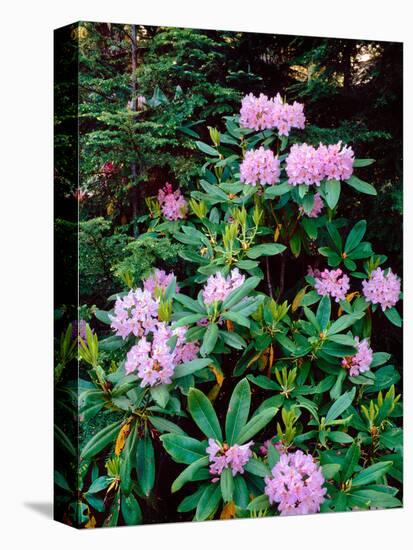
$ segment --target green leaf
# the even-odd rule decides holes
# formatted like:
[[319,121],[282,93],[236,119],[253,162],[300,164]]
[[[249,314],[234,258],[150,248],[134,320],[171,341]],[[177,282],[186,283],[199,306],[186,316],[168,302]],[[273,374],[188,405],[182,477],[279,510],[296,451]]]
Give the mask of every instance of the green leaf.
[[203,338],[203,342],[199,352],[203,356],[208,355],[214,350],[218,337],[219,331],[217,323],[210,323],[208,326]]
[[314,196],[312,193],[308,193],[303,199],[303,203],[302,205],[306,214],[312,213],[311,212],[314,206]]
[[200,141],[196,141],[195,143],[199,150],[206,154],[210,156],[219,156],[219,152],[215,149],[209,145],[205,143]]
[[242,315],[239,313],[231,311],[227,311],[229,312],[225,312],[222,316],[222,319],[227,320],[229,320],[247,328],[251,327],[250,326],[250,320],[246,317]]
[[352,481],[352,487],[357,487],[375,482],[384,476],[390,469],[393,465],[393,461],[384,461],[375,464],[363,470],[354,477]]
[[204,359],[197,359],[178,365],[175,369],[173,377],[174,380],[191,374],[200,370],[208,366],[212,362],[208,357]]
[[329,180],[325,182],[325,196],[327,204],[331,209],[335,208],[338,202],[340,196],[341,186],[340,181],[336,180]]
[[316,318],[322,331],[325,331],[330,320],[331,310],[331,302],[329,296],[323,296],[319,304],[317,309]]
[[205,313],[193,313],[195,314],[186,315],[177,321],[173,323],[173,329],[184,326],[190,325],[205,318]]
[[359,502],[370,507],[379,508],[394,508],[401,507],[402,505],[401,501],[392,495],[385,492],[376,490],[368,489],[362,489],[357,491],[351,492],[351,502],[354,504],[359,505]]
[[199,500],[194,519],[197,521],[203,521],[207,519],[215,513],[218,507],[221,500],[221,490],[219,485],[215,484],[209,484],[205,489],[202,495]]
[[170,434],[163,434],[160,438],[166,451],[171,455],[175,462],[186,464],[190,464],[206,455],[205,444],[204,444],[197,440],[186,435]]
[[120,488],[124,494],[129,494],[132,489],[132,485],[133,481],[131,476],[132,472],[136,465],[136,447],[138,434],[137,423],[133,423],[131,426],[130,431],[120,457]]
[[259,477],[265,477],[271,475],[271,472],[269,467],[263,462],[254,458],[250,458],[248,462],[244,467],[244,469],[250,473]]
[[350,392],[346,392],[335,401],[328,411],[326,417],[326,425],[338,418],[351,404],[355,396],[356,388],[353,388]]
[[344,252],[348,253],[355,249],[361,242],[365,234],[367,226],[367,222],[365,220],[361,220],[356,223],[348,235],[345,243]]
[[265,493],[253,499],[249,504],[247,508],[248,510],[253,511],[259,512],[260,511],[264,511],[270,508],[270,505],[268,497]]
[[242,379],[236,386],[233,392],[230,400],[226,417],[225,429],[227,442],[230,446],[234,444],[241,430],[247,422],[250,409],[251,397],[251,391],[247,379]]
[[243,509],[247,508],[249,501],[249,493],[247,485],[244,479],[241,475],[234,476],[234,501],[237,506]]
[[181,473],[175,480],[172,485],[171,489],[172,493],[176,492],[182,488],[185,484],[193,480],[194,476],[200,469],[209,464],[209,460],[208,455],[194,462],[184,469]]
[[333,431],[332,432],[328,432],[327,435],[328,439],[336,443],[345,444],[351,443],[355,440],[350,435],[344,432],[336,431],[337,432]]
[[122,420],[113,423],[106,427],[101,430],[96,434],[86,443],[81,452],[80,458],[81,460],[88,459],[92,458],[94,456],[115,440],[120,429],[123,421]]
[[353,175],[347,180],[347,184],[349,185],[358,191],[365,194],[372,195],[377,195],[377,192],[375,188],[370,184],[360,179]]
[[151,439],[147,433],[144,437],[138,440],[136,452],[136,470],[139,483],[145,495],[149,495],[153,487],[155,479],[155,458],[153,445]]
[[127,525],[136,525],[141,524],[143,519],[141,509],[138,502],[132,493],[127,496],[122,494],[121,501],[121,509],[122,515],[124,520]]
[[150,388],[150,392],[151,396],[154,400],[161,408],[165,408],[169,400],[170,396],[169,391],[167,386],[163,384],[156,386]]
[[244,348],[247,347],[247,343],[245,341],[240,335],[235,332],[220,331],[220,334],[225,343],[231,347],[235,349],[239,349],[239,350]]
[[265,189],[264,196],[265,199],[270,199],[274,198],[278,196],[281,196],[291,191],[292,186],[288,182],[284,182],[276,185],[269,186]]
[[395,307],[390,307],[392,308],[387,308],[384,312],[384,314],[391,323],[398,327],[402,327],[402,320],[400,315]]
[[346,481],[351,478],[351,477],[354,472],[360,458],[361,453],[359,445],[354,442],[348,449],[344,458],[344,461],[342,465],[341,472],[341,477],[343,481]]
[[271,256],[276,255],[282,253],[286,249],[285,245],[280,244],[276,243],[269,243],[267,244],[263,244],[257,245],[248,250],[246,256],[252,259],[256,259],[262,256]]
[[188,397],[188,409],[193,419],[201,431],[209,438],[222,442],[222,434],[218,419],[211,403],[207,397],[199,390],[195,388],[191,388]]
[[358,167],[365,167],[370,165],[374,163],[375,161],[375,159],[355,159],[353,162],[353,167],[357,168]]
[[246,280],[241,286],[233,290],[226,298],[223,302],[222,307],[225,310],[233,308],[236,305],[253,290],[257,287],[260,282],[260,277],[251,277]]
[[234,484],[234,480],[230,468],[226,467],[222,472],[220,479],[220,485],[222,496],[224,502],[229,502],[233,500]]
[[353,314],[343,315],[333,322],[331,326],[328,331],[328,336],[333,335],[343,331],[353,325],[359,319],[364,316],[364,313],[360,313],[358,314]]
[[327,464],[322,465],[322,469],[323,475],[326,480],[331,480],[338,472],[341,468],[341,464],[329,463]]
[[98,320],[105,324],[110,325],[111,325],[112,321],[109,316],[108,312],[102,310],[96,309],[95,311],[95,315]]
[[88,493],[93,493],[91,494],[97,493],[107,488],[113,480],[114,479],[108,476],[100,476],[92,482],[92,483],[88,490]]
[[198,504],[200,498],[205,489],[205,484],[202,484],[194,493],[184,498],[179,505],[177,509],[178,512],[183,513],[195,510]]
[[327,230],[333,242],[337,249],[341,254],[342,251],[342,240],[340,235],[336,227],[331,221],[326,224]]
[[252,417],[248,423],[243,427],[239,434],[237,438],[236,443],[240,445],[252,439],[253,436],[267,425],[272,419],[276,415],[278,408],[271,408],[267,408],[260,413]]

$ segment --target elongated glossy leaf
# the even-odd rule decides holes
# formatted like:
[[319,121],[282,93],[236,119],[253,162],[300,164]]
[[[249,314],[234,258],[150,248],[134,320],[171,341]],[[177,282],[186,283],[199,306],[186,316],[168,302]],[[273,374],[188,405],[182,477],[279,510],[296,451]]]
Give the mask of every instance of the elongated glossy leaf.
[[319,304],[317,309],[316,318],[320,327],[322,331],[325,331],[329,322],[331,313],[331,302],[329,296],[323,296]]
[[343,481],[346,481],[351,478],[351,477],[354,472],[360,458],[361,453],[359,445],[354,442],[347,450],[341,470],[341,477]]
[[384,462],[379,462],[363,470],[354,477],[352,481],[352,487],[357,487],[375,482],[385,475],[390,469],[393,465],[393,461],[382,461]]
[[207,486],[199,500],[194,520],[199,521],[203,521],[207,519],[215,513],[221,500],[221,492],[220,485],[216,484],[211,484]]
[[230,309],[240,302],[245,297],[253,290],[257,287],[260,282],[260,277],[251,277],[245,281],[242,285],[231,292],[224,301],[222,306],[224,310]]
[[138,440],[136,452],[136,470],[139,483],[145,495],[149,495],[153,487],[155,479],[155,460],[153,444],[148,434],[144,437]]
[[280,244],[276,243],[265,244],[257,245],[248,250],[246,254],[248,258],[255,259],[264,256],[271,256],[276,255],[282,253],[286,249],[285,245]]
[[207,397],[199,390],[195,388],[192,388],[189,393],[188,400],[188,405],[189,411],[193,419],[201,431],[209,438],[222,442],[222,433],[217,416],[211,403]]
[[325,193],[326,201],[330,209],[334,209],[337,204],[340,196],[341,186],[341,182],[335,179],[326,181],[325,186]]
[[272,407],[264,410],[260,413],[253,417],[251,419],[241,430],[235,442],[240,445],[249,441],[262,429],[269,423],[276,414],[278,410],[277,408],[272,408]]
[[206,445],[195,439],[185,435],[171,434],[166,434],[160,437],[160,438],[166,451],[171,455],[175,462],[186,464],[190,464],[206,455]]
[[236,386],[233,392],[230,400],[226,417],[225,429],[226,435],[226,439],[229,445],[233,445],[234,444],[239,433],[246,423],[248,419],[250,409],[251,397],[251,392],[249,384],[247,380],[243,378]]
[[200,370],[208,366],[211,362],[211,360],[207,358],[203,359],[196,359],[189,362],[178,365],[175,369],[173,377],[174,380],[191,374]]
[[268,497],[266,494],[264,494],[257,497],[251,501],[247,508],[248,510],[253,511],[262,511],[266,510],[270,508],[270,505]]
[[234,481],[231,470],[229,467],[223,469],[220,480],[220,485],[222,496],[224,502],[228,502],[232,501],[233,497],[234,489]]
[[185,484],[193,480],[199,470],[208,465],[209,461],[208,455],[188,465],[188,467],[184,469],[181,473],[175,480],[172,485],[171,489],[172,493],[176,492],[182,488]]
[[358,191],[365,194],[372,195],[377,195],[377,192],[375,188],[370,184],[360,179],[353,175],[347,180],[347,184],[349,185]]
[[268,476],[271,474],[270,467],[269,469],[268,465],[261,461],[254,458],[251,458],[248,462],[244,467],[245,470],[259,477],[263,477]]
[[142,514],[140,506],[133,494],[127,495],[129,496],[122,495],[121,500],[121,509],[122,515],[124,520],[127,525],[137,525],[142,523]]
[[200,349],[200,354],[203,356],[208,355],[214,350],[218,337],[219,330],[217,323],[212,323],[208,325],[208,326],[204,336],[202,345]]
[[81,452],[80,456],[81,460],[92,458],[94,456],[115,440],[122,424],[122,421],[117,421],[104,428],[96,434],[86,443]]
[[365,220],[361,220],[356,223],[348,235],[345,244],[344,249],[346,253],[348,253],[355,249],[361,242],[366,232],[367,224]]
[[326,417],[326,422],[327,424],[337,419],[351,404],[354,398],[356,392],[356,388],[353,388],[350,392],[346,392],[335,401],[328,411]]

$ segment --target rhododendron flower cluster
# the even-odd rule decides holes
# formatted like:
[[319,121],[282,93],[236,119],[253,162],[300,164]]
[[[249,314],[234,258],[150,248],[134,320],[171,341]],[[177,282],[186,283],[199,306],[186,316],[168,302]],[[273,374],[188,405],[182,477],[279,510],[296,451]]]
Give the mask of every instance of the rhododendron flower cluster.
[[305,125],[304,106],[297,102],[290,104],[283,102],[279,93],[273,99],[261,93],[257,98],[251,93],[243,98],[240,113],[240,125],[246,128],[257,130],[277,129],[280,135],[288,136],[291,129],[296,128],[303,129]]
[[336,144],[327,146],[321,144],[318,148],[312,146],[305,143],[299,145],[296,144],[292,146],[286,160],[286,171],[288,178],[288,182],[293,185],[302,184],[319,186],[322,180],[329,179],[345,180],[349,179],[353,172],[353,168],[354,154],[351,147],[346,146],[342,147],[341,142]]
[[272,185],[280,181],[280,162],[278,158],[274,156],[273,151],[264,149],[261,145],[260,149],[247,151],[244,159],[240,167],[240,177],[241,181],[254,186],[258,184],[265,185],[265,184]]
[[[128,374],[137,370],[139,376],[142,380],[141,387],[158,385],[159,384],[171,384],[176,365],[185,363],[194,359],[197,355],[199,347],[196,343],[188,343],[185,341],[186,327],[182,327],[172,330],[170,326],[165,323],[159,323],[152,332],[152,340],[146,337],[142,337],[137,344],[132,347],[128,353],[125,365],[125,369]],[[174,348],[168,342],[173,336],[177,336],[177,340]]]
[[343,358],[342,363],[342,367],[349,369],[350,376],[357,376],[360,374],[369,370],[373,359],[373,352],[371,348],[367,339],[360,340],[358,336],[354,337],[357,349],[357,353],[353,356]]
[[129,292],[125,297],[116,299],[114,310],[114,315],[110,315],[112,329],[120,336],[124,339],[131,334],[140,337],[148,333],[155,328],[158,322],[158,311],[159,303],[148,290],[136,289]]
[[373,270],[368,280],[362,281],[363,293],[367,301],[371,302],[373,304],[380,304],[383,311],[396,305],[400,297],[401,285],[399,277],[389,269],[387,273],[379,267],[377,269]]
[[202,292],[204,303],[207,305],[214,303],[216,301],[222,301],[235,289],[241,286],[245,280],[245,276],[241,274],[237,268],[234,268],[226,278],[219,272],[209,277],[205,286]]
[[[153,273],[143,281],[143,285],[144,289],[150,292],[154,297],[158,297],[157,294],[160,291],[164,291],[168,286],[172,280],[174,276],[174,272],[167,273],[163,270],[155,269]],[[179,288],[177,284],[174,291],[179,292]]]
[[173,221],[180,219],[184,219],[186,217],[188,208],[187,202],[179,189],[173,191],[172,185],[170,183],[166,183],[163,189],[158,190],[158,201],[160,205],[163,216],[168,220]]
[[251,446],[253,445],[253,441],[243,445],[238,445],[236,444],[231,447],[224,443],[223,445],[218,444],[214,439],[210,438],[208,440],[209,446],[205,449],[209,457],[210,466],[209,470],[212,475],[220,475],[225,468],[230,467],[233,475],[244,473],[244,467],[248,462],[252,456]]
[[280,441],[275,442],[277,443],[272,443],[272,439],[267,439],[269,440],[264,441],[263,445],[261,445],[260,450],[260,454],[263,456],[267,456],[270,446],[273,445],[276,450],[279,454],[286,452],[283,443]]
[[85,320],[80,318],[79,322],[77,319],[73,321],[72,326],[72,339],[82,338],[80,339],[85,340],[87,336],[86,332],[86,328],[87,324]]
[[265,493],[268,497],[271,504],[278,503],[278,509],[281,515],[296,515],[314,513],[320,511],[320,506],[324,501],[327,490],[323,486],[325,480],[320,467],[315,462],[312,456],[304,454],[300,449],[292,453],[288,453],[282,454],[279,460],[272,470],[271,475],[265,478]]
[[320,194],[317,192],[314,196],[314,202],[312,210],[308,213],[305,213],[303,206],[299,208],[300,212],[310,218],[317,218],[320,214],[324,207],[324,204]]
[[317,277],[315,277],[315,289],[319,295],[323,296],[328,295],[335,299],[336,303],[344,299],[350,287],[349,281],[349,277],[343,273],[341,269],[331,270],[326,269]]

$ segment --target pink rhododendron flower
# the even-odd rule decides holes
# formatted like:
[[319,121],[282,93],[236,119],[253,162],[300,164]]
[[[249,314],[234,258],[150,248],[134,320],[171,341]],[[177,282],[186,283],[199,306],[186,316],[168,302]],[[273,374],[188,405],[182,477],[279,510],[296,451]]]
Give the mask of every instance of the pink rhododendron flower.
[[373,352],[369,345],[367,338],[360,341],[358,336],[355,337],[357,353],[353,356],[343,358],[342,363],[342,367],[349,369],[350,376],[357,376],[360,374],[369,370],[373,359]]
[[138,290],[131,290],[124,298],[117,298],[114,309],[114,316],[110,315],[112,329],[120,336],[124,339],[131,334],[140,337],[147,334],[156,327],[158,320],[158,308],[159,302],[153,298],[152,294],[147,290],[136,289]]
[[296,128],[303,129],[305,124],[304,108],[302,104],[295,102],[292,104],[284,103],[279,93],[273,99],[261,93],[257,98],[251,93],[244,97],[241,104],[240,117],[240,126],[256,130],[277,129],[279,134],[287,136],[292,128]]
[[324,204],[320,194],[317,192],[314,196],[314,204],[312,209],[307,215],[305,212],[303,207],[299,208],[300,212],[310,218],[317,218],[320,214],[324,207]]
[[327,490],[323,486],[325,480],[320,467],[315,462],[312,456],[304,454],[300,449],[292,453],[288,453],[282,454],[279,460],[272,470],[271,475],[265,478],[265,493],[268,497],[271,504],[277,503],[279,512],[283,515],[299,515],[319,512],[320,506],[324,501]]
[[[151,293],[153,297],[158,297],[156,292],[166,290],[174,276],[174,272],[167,273],[163,270],[155,269],[153,273],[143,281],[143,288]],[[176,284],[176,292],[179,292],[179,288]]]
[[226,278],[219,272],[209,277],[205,286],[202,292],[204,303],[207,305],[211,304],[216,301],[223,301],[230,293],[230,292],[239,287],[245,282],[245,276],[241,274],[237,268],[234,268]]
[[267,456],[270,445],[273,445],[278,453],[281,454],[285,452],[286,452],[282,442],[280,441],[275,442],[277,443],[272,443],[272,439],[267,439],[260,448],[260,454],[263,456]]
[[363,293],[367,301],[371,302],[373,304],[379,304],[384,312],[388,308],[394,307],[399,300],[401,288],[400,278],[389,269],[387,273],[379,267],[377,269],[373,270],[368,280],[362,281]]
[[167,220],[173,221],[186,218],[188,208],[187,203],[180,190],[173,191],[172,185],[170,183],[166,183],[163,189],[158,190],[158,201],[161,207],[162,213]]
[[315,278],[319,278],[321,275],[321,271],[317,268],[313,268],[312,266],[308,266],[307,269],[307,275]]
[[317,150],[317,154],[323,164],[324,174],[325,179],[346,180],[350,178],[353,172],[354,153],[351,147],[347,146],[342,147],[342,143],[338,142],[337,144],[327,146],[320,144]]
[[[178,329],[172,330],[170,326],[165,323],[159,323],[152,332],[152,339],[148,340],[146,336],[142,337],[137,344],[132,347],[128,353],[125,365],[125,369],[128,374],[137,370],[138,376],[142,379],[141,383],[141,387],[163,384],[171,384],[176,365],[185,363],[194,359],[197,355],[199,348],[196,343],[188,343],[185,341],[186,327],[179,327]],[[177,336],[176,346],[172,349],[168,342],[173,336]]]
[[260,149],[247,151],[244,159],[240,167],[240,177],[241,181],[254,186],[258,184],[265,185],[265,184],[272,185],[280,181],[280,162],[271,150],[266,150],[262,147],[258,148]]
[[299,145],[295,144],[291,147],[290,152],[286,160],[286,171],[288,178],[288,182],[293,185],[302,184],[319,186],[324,176],[323,164],[315,148],[305,143]]
[[230,467],[233,475],[240,473],[244,473],[244,467],[248,462],[252,456],[252,452],[250,448],[253,444],[253,441],[250,442],[241,446],[236,444],[230,447],[226,444],[220,445],[214,439],[210,438],[208,440],[209,445],[206,449],[207,454],[209,455],[210,467],[210,473],[213,475],[221,475],[222,471],[227,467]]
[[319,277],[315,277],[315,283],[314,287],[318,294],[322,296],[329,295],[334,298],[336,302],[344,299],[350,287],[349,282],[349,277],[343,273],[341,269],[333,270],[326,269],[320,273]]
[[336,144],[326,146],[321,144],[316,148],[305,143],[293,145],[286,160],[286,170],[288,178],[288,182],[293,185],[303,184],[319,186],[322,180],[328,180],[333,179],[342,180],[346,180],[350,178],[353,172],[354,153],[350,146],[342,146],[341,141]]

